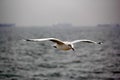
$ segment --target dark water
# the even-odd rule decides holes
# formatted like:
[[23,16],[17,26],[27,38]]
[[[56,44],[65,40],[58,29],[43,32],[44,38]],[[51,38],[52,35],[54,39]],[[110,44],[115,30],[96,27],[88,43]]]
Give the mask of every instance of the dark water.
[[[85,28],[33,28],[17,28],[13,27],[9,28],[5,28],[1,27],[0,30],[0,80],[120,80],[120,28],[111,27],[111,28],[107,27],[103,27]],[[57,50],[52,47],[51,46],[52,42],[43,42],[39,43],[31,42],[25,42],[20,39],[33,38],[45,38],[47,37],[53,37],[58,38],[62,40],[68,40],[85,39],[89,39],[97,41],[103,41],[104,43],[103,45],[85,44],[87,43],[76,45],[76,52],[70,51],[61,51]]]

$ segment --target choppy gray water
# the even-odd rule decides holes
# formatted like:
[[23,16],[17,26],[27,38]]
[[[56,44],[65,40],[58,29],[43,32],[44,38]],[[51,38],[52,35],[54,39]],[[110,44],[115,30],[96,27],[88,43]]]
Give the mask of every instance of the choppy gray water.
[[[110,27],[102,27],[82,28],[17,28],[13,27],[9,28],[5,28],[1,27],[0,30],[0,80],[120,80],[120,29],[119,27],[113,28],[115,27],[108,28]],[[103,45],[99,46],[100,45],[88,44],[80,44],[76,45],[76,52],[70,51],[60,51],[55,49],[51,46],[52,42],[41,42],[37,43],[33,42],[25,42],[20,39],[33,38],[46,38],[48,37],[53,37],[58,38],[62,40],[68,40],[85,39],[89,39],[97,41],[103,41],[104,43]]]

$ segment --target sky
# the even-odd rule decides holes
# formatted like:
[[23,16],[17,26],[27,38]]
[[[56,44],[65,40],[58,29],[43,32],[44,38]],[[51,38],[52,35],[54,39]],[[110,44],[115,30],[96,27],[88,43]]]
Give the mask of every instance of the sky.
[[47,26],[60,23],[69,23],[77,26],[79,25],[90,26],[100,24],[120,24],[120,0],[0,0],[0,23],[14,23],[19,26]]

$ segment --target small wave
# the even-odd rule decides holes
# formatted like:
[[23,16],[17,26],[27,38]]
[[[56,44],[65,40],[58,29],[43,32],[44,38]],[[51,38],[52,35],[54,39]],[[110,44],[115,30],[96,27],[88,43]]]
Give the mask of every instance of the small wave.
[[58,66],[54,64],[42,63],[38,65],[38,67],[47,68],[57,68]]

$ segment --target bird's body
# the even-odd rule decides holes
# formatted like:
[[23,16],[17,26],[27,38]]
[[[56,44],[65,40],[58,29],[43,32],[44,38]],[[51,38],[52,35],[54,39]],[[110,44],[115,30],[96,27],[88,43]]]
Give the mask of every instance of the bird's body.
[[67,41],[62,41],[58,39],[54,38],[45,38],[41,39],[27,39],[24,41],[31,41],[36,42],[47,41],[51,41],[55,43],[57,43],[52,46],[54,47],[61,50],[71,50],[71,48],[74,52],[74,44],[80,42],[93,43],[97,44],[101,44],[101,42],[97,42],[90,40],[82,39],[84,40],[76,40],[71,42]]
[[56,49],[57,48],[61,50],[70,50],[72,48],[67,45],[56,45]]
[[58,45],[59,44],[54,44],[54,46],[52,47],[54,47],[61,50],[69,50],[73,47],[70,46],[73,45],[68,42],[64,42],[64,44]]

